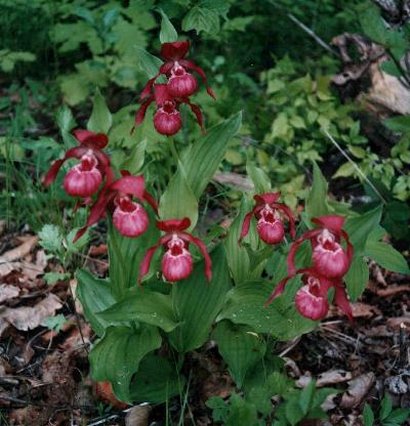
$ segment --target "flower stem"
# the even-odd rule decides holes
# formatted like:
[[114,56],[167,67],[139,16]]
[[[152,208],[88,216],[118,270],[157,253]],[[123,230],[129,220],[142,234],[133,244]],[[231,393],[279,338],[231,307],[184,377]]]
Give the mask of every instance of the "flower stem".
[[176,149],[175,142],[174,144],[174,140],[172,137],[168,137],[170,148],[171,153],[174,159],[177,168],[180,161],[178,153]]

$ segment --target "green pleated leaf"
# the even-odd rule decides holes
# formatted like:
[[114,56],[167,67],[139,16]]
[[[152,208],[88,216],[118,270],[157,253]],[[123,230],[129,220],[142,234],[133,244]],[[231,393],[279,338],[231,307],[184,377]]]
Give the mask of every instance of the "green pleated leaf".
[[195,196],[199,199],[207,185],[214,175],[224,156],[230,139],[238,132],[241,125],[242,117],[242,113],[239,113],[211,128],[206,135],[185,149],[181,155],[181,159],[186,176],[187,182]]
[[115,303],[115,300],[111,293],[110,285],[109,281],[98,279],[93,276],[88,272],[84,270],[78,270],[76,276],[78,284],[77,286],[76,293],[83,307],[86,318],[97,335],[102,336],[105,330],[111,323],[108,321],[103,319],[96,315],[97,312],[107,309]]
[[189,217],[191,224],[190,230],[194,228],[197,222],[198,216],[198,202],[196,198],[182,173],[177,172],[172,178],[166,190],[161,197],[159,207],[159,215],[162,220],[168,219]]
[[93,99],[93,107],[91,115],[89,120],[87,124],[87,129],[94,132],[99,133],[103,133],[107,134],[112,124],[112,116],[107,106],[104,98],[101,94],[98,88]]
[[313,180],[311,189],[308,196],[306,200],[305,210],[309,218],[309,219],[320,216],[325,215],[329,213],[329,207],[327,203],[328,189],[328,184],[316,162],[313,162]]
[[248,161],[246,166],[246,170],[248,175],[252,181],[255,187],[255,193],[259,194],[271,191],[271,185],[270,180],[266,173],[261,169],[257,167],[252,163]]
[[355,257],[352,263],[348,272],[345,276],[345,280],[347,287],[348,293],[352,301],[356,301],[360,296],[363,292],[367,285],[369,280],[369,270],[368,266],[363,257]]
[[264,357],[266,350],[266,343],[261,336],[254,333],[250,327],[241,325],[236,325],[228,321],[221,321],[214,330],[213,337],[216,341],[218,345],[218,349],[224,360],[227,364],[230,372],[238,387],[241,388],[245,377],[249,369]]
[[91,364],[91,373],[94,380],[99,381],[107,380],[111,382],[115,395],[120,401],[131,402],[131,398],[129,386],[132,376],[138,369],[140,362],[146,354],[160,347],[161,343],[161,336],[156,328],[148,326],[142,327],[136,330],[128,327],[108,327],[103,338],[94,346],[89,355],[89,359]]
[[272,290],[270,283],[256,281],[245,283],[232,289],[228,294],[226,304],[216,320],[228,319],[234,323],[239,324],[245,324],[250,326],[258,333],[269,333],[281,340],[289,340],[308,332],[315,328],[316,322],[307,319],[301,316],[296,310],[294,306],[293,299],[296,291],[300,286],[299,279],[295,279],[287,285],[284,293],[265,309],[264,305]]
[[157,404],[162,403],[177,395],[181,395],[183,391],[185,383],[184,376],[178,374],[175,365],[170,363],[167,359],[161,357],[153,354],[149,354],[141,361],[138,372],[134,376],[130,386],[131,392],[131,399],[137,403],[148,402]]
[[172,345],[180,352],[186,352],[199,347],[207,340],[211,326],[214,321],[224,302],[226,294],[230,288],[231,284],[228,271],[223,247],[216,248],[211,256],[213,264],[212,269],[213,276],[212,281],[208,283],[204,274],[204,261],[198,263],[190,277],[173,285],[172,292],[172,298],[175,315],[180,325],[173,331],[169,335]]
[[136,285],[140,265],[147,249],[155,244],[159,237],[159,230],[153,225],[154,221],[153,215],[147,206],[147,211],[150,216],[150,225],[147,231],[137,238],[130,238],[122,236],[109,221],[108,242],[108,248],[110,264],[109,275],[113,293],[118,301],[122,298],[127,289]]
[[126,292],[122,300],[102,312],[98,313],[98,317],[112,322],[135,321],[142,322],[160,327],[166,332],[170,332],[178,325],[174,317],[172,306],[171,297],[166,295],[143,288],[135,287]]
[[162,9],[158,9],[162,17],[160,33],[159,37],[161,43],[167,43],[177,41],[178,37],[177,31],[175,29],[168,17],[163,11]]
[[356,256],[362,254],[365,248],[367,240],[372,231],[377,228],[380,222],[382,211],[382,207],[378,207],[357,217],[352,217],[348,218],[344,227],[347,232],[354,247]]
[[367,241],[365,251],[365,255],[369,257],[375,261],[381,266],[387,270],[404,274],[409,274],[410,270],[406,260],[402,254],[395,249],[390,245],[386,243],[377,241]]

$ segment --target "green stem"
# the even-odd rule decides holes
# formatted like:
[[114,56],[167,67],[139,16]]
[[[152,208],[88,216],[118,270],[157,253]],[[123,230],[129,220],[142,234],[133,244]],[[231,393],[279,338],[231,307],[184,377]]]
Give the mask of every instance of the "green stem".
[[168,137],[168,139],[170,147],[171,153],[173,157],[176,164],[176,166],[177,168],[180,161],[176,148],[173,137]]

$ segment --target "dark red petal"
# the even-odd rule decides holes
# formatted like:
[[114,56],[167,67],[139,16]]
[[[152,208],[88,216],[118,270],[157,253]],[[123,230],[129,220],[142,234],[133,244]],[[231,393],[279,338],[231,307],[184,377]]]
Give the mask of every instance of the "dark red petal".
[[164,74],[165,75],[169,73],[170,72],[174,65],[174,61],[170,61],[165,63],[160,67],[160,74]]
[[152,102],[154,101],[154,97],[152,96],[151,96],[142,103],[136,114],[135,119],[135,123],[136,125],[140,125],[143,121],[144,120],[147,109]]
[[271,206],[277,209],[282,211],[287,217],[289,220],[290,234],[293,240],[295,238],[296,232],[295,220],[292,212],[288,206],[282,203],[272,203]]
[[163,43],[161,47],[161,57],[167,61],[174,61],[179,60],[185,57],[188,52],[190,45],[189,41],[176,41],[178,42]]
[[323,216],[316,218],[312,218],[311,221],[313,223],[320,226],[322,228],[326,228],[330,230],[336,235],[340,237],[341,231],[345,221],[345,219],[343,216],[335,215],[325,215],[327,216]]
[[296,253],[298,249],[303,242],[312,238],[317,235],[322,231],[320,230],[311,230],[303,234],[300,238],[293,242],[290,248],[287,259],[288,270],[288,274],[291,276],[295,275],[296,271],[295,259]]
[[153,77],[154,78],[149,79],[145,86],[140,95],[140,101],[141,101],[147,98],[151,95],[153,85],[154,85],[156,79],[159,77],[160,73],[159,73]]
[[174,232],[183,231],[188,228],[191,224],[191,222],[189,218],[186,217],[182,219],[172,219],[161,221],[157,221],[156,224],[157,228],[165,232],[169,233]]
[[335,289],[334,304],[340,308],[348,317],[350,321],[353,321],[353,315],[351,306],[348,299],[347,294],[342,282],[339,282],[335,287]]
[[99,168],[104,169],[110,165],[110,157],[105,153],[101,151],[96,151],[98,150],[92,152],[97,159],[99,164],[98,165]]
[[158,214],[158,204],[152,195],[146,191],[144,191],[143,198],[148,204],[152,207],[156,214]]
[[142,283],[141,282],[145,275],[147,275],[149,271],[152,258],[155,252],[158,248],[159,247],[169,241],[172,237],[170,236],[165,236],[161,238],[160,239],[157,244],[148,249],[141,263],[138,278],[138,283]]
[[109,189],[114,191],[121,192],[127,194],[132,195],[141,200],[143,200],[145,191],[145,181],[143,175],[139,176],[124,176],[119,179],[112,184]]
[[275,192],[277,193],[270,193],[258,194],[254,195],[254,199],[257,203],[258,204],[269,204],[269,205],[276,202],[280,197],[280,192]]
[[81,144],[93,149],[100,150],[104,148],[108,143],[108,135],[101,133],[95,133],[87,130],[81,129],[77,129],[72,132],[74,136]]
[[212,262],[210,257],[207,251],[206,246],[201,240],[187,233],[180,233],[179,236],[183,239],[196,245],[199,249],[204,258],[205,262],[205,275],[209,283],[212,279]]
[[166,101],[173,101],[173,98],[169,93],[168,89],[167,84],[156,84],[154,88],[154,92],[155,100],[156,104],[159,106],[163,105]]
[[58,173],[61,167],[66,160],[70,158],[75,158],[80,159],[88,151],[86,147],[78,147],[72,148],[67,151],[62,159],[54,161],[52,165],[44,177],[42,181],[46,187],[50,185],[55,180]]
[[212,89],[208,86],[207,85],[207,78],[205,73],[201,67],[197,66],[194,62],[187,60],[182,60],[178,62],[182,65],[182,66],[186,68],[194,71],[198,73],[202,79],[206,87],[206,89],[208,93],[212,98],[216,99],[216,97]]
[[280,296],[283,292],[284,290],[286,285],[291,278],[294,278],[291,276],[289,276],[280,281],[273,291],[264,305],[266,307],[273,302],[273,300]]
[[93,206],[91,207],[89,215],[86,222],[86,225],[79,230],[76,235],[73,241],[74,242],[76,241],[86,232],[87,228],[95,224],[104,216],[106,208],[108,204],[111,200],[115,194],[111,193],[107,189],[103,189],[100,193],[98,198]]
[[254,213],[254,211],[252,211],[246,214],[243,222],[241,231],[238,243],[241,243],[242,240],[249,232],[250,225],[251,219]]
[[203,122],[203,115],[201,110],[199,106],[190,102],[188,98],[183,98],[185,99],[180,100],[184,103],[188,104],[192,112],[195,114],[196,118],[197,121],[200,126],[203,133],[205,133],[205,128]]

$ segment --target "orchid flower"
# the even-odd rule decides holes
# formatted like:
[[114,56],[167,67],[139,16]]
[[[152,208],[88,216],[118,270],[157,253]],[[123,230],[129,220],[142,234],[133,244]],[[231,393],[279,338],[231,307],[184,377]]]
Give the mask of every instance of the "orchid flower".
[[139,99],[143,100],[150,96],[155,82],[160,75],[164,75],[168,77],[168,88],[171,95],[176,98],[186,98],[192,95],[196,90],[198,85],[194,76],[187,71],[193,71],[199,74],[206,86],[206,90],[211,97],[215,98],[214,92],[207,84],[207,79],[205,73],[202,68],[198,66],[192,61],[185,59],[189,49],[190,45],[189,41],[176,41],[178,42],[162,43],[160,56],[166,61],[160,68],[158,73],[148,81],[141,94]]
[[195,115],[198,123],[204,132],[202,113],[198,105],[191,103],[187,97],[175,97],[170,94],[167,84],[154,84],[154,94],[145,99],[136,114],[135,121],[136,125],[140,125],[144,120],[147,109],[151,103],[155,101],[157,107],[157,111],[154,115],[154,126],[158,133],[169,136],[176,134],[182,126],[181,116],[179,111],[179,107],[181,103],[187,104]]
[[79,230],[75,237],[74,242],[85,233],[86,229],[99,221],[104,215],[108,208],[113,211],[112,216],[114,227],[123,235],[129,237],[137,237],[147,230],[149,222],[148,216],[141,204],[133,200],[134,198],[141,202],[147,202],[157,213],[157,204],[153,197],[145,190],[145,182],[143,176],[133,176],[123,170],[122,177],[104,188],[100,193],[98,198],[91,208],[87,221],[85,226]]
[[295,275],[284,278],[277,286],[265,304],[265,306],[269,305],[275,299],[282,294],[288,281],[297,274],[302,274],[302,279],[304,284],[298,291],[295,296],[295,305],[300,314],[305,317],[314,320],[322,319],[327,315],[329,307],[328,302],[328,291],[333,287],[335,291],[334,296],[333,303],[341,309],[348,317],[351,321],[353,318],[352,311],[342,279],[340,278],[329,279],[318,274],[315,268],[304,268],[296,271]]
[[[337,215],[328,215],[312,219],[312,222],[318,226],[318,228],[305,233],[293,243],[290,249],[287,261],[288,263],[288,271],[290,276],[294,275],[296,270],[295,261],[295,257],[298,249],[303,242],[308,240],[311,242],[313,253],[312,252],[313,267],[320,275],[332,278],[339,278],[345,275],[349,268],[353,257],[353,247],[350,242],[348,234],[342,229],[345,221],[344,217]],[[343,249],[340,243],[342,239],[346,241],[346,249]]]
[[64,162],[72,158],[80,159],[80,162],[69,170],[65,176],[63,183],[65,191],[70,195],[87,199],[97,192],[104,178],[109,182],[112,178],[112,172],[110,166],[110,159],[102,150],[108,144],[108,138],[105,134],[92,132],[87,130],[79,129],[73,131],[73,134],[80,146],[69,149],[65,154],[63,158],[55,161],[43,179],[43,183],[46,187],[52,184]]
[[290,232],[291,237],[294,238],[295,234],[295,226],[293,214],[289,208],[285,204],[277,202],[280,197],[280,192],[270,193],[258,194],[254,196],[256,204],[252,211],[246,214],[242,227],[239,242],[248,234],[250,227],[250,223],[253,215],[257,220],[257,230],[258,234],[263,241],[268,244],[275,244],[279,243],[283,240],[285,233],[284,227],[280,213],[283,213],[287,218],[289,222]]
[[149,248],[145,255],[141,264],[139,276],[139,283],[149,271],[150,265],[155,252],[161,245],[165,248],[165,252],[162,258],[161,267],[164,278],[170,282],[175,282],[186,278],[192,273],[193,267],[193,261],[191,253],[189,251],[189,244],[192,243],[197,246],[204,258],[205,262],[205,275],[208,281],[211,281],[212,275],[211,268],[212,264],[205,245],[201,240],[184,231],[192,224],[188,217],[183,219],[173,219],[161,221],[157,221],[157,228],[165,233],[153,247]]

